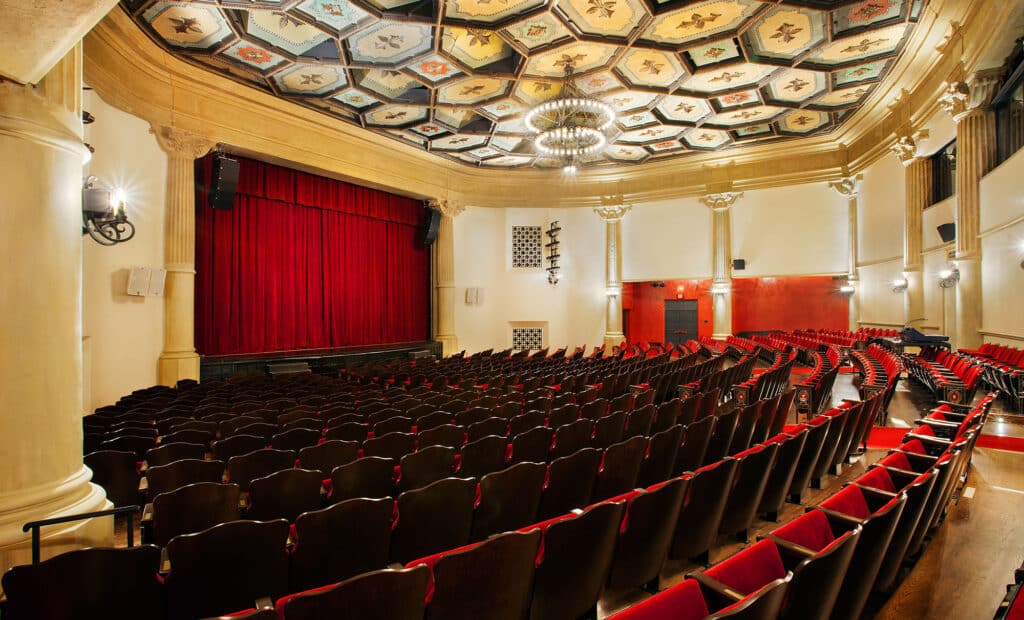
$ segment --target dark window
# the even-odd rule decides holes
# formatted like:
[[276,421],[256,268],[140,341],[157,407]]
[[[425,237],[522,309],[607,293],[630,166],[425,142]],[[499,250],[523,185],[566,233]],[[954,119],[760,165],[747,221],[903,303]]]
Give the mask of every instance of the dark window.
[[956,141],[954,140],[930,157],[933,181],[932,204],[938,203],[954,195],[956,191]]
[[1005,161],[1024,145],[1024,76],[1024,49],[1018,42],[1016,54],[1008,61],[1007,80],[994,98],[992,105],[996,119],[997,153],[996,166]]

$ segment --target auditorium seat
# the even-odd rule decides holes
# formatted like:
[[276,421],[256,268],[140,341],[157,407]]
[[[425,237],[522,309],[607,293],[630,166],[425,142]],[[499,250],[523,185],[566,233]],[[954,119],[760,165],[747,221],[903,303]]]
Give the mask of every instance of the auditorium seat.
[[504,437],[508,430],[508,421],[500,417],[491,417],[471,424],[466,428],[467,432],[467,442],[473,442],[487,436],[494,435]]
[[674,559],[693,559],[699,563],[708,564],[708,554],[716,539],[719,526],[728,496],[729,486],[735,475],[736,461],[729,457],[694,471],[676,526],[670,551],[670,557]]
[[296,452],[304,448],[317,445],[321,438],[321,434],[319,430],[315,430],[302,428],[293,428],[276,434],[271,437],[271,445],[274,449],[291,451]]
[[156,440],[155,436],[142,436],[141,435],[119,435],[113,438],[101,442],[96,451],[111,451],[128,452],[132,453],[137,461],[143,460],[147,451],[156,446]]
[[539,426],[512,436],[512,443],[511,463],[532,462],[545,463],[548,459],[553,440],[554,430],[547,427]]
[[602,502],[589,508],[579,515],[553,523],[544,530],[543,551],[536,568],[533,594],[529,616],[530,620],[562,620],[570,618],[596,617],[598,598],[610,571],[618,532],[624,513],[625,501]]
[[93,471],[92,481],[104,489],[108,498],[116,506],[138,505],[140,500],[139,485],[141,476],[137,470],[138,457],[133,451],[101,450],[84,455],[83,463]]
[[682,503],[690,483],[690,476],[684,476],[638,491],[628,499],[625,515],[619,533],[608,581],[609,588],[620,589],[643,587],[650,592],[658,592],[659,575],[667,557]]
[[166,579],[169,615],[172,620],[189,620],[251,607],[257,599],[265,597],[277,598],[288,591],[288,555],[285,547],[289,529],[288,522],[282,519],[268,522],[250,521],[238,521],[215,526],[198,533],[177,536],[167,544],[167,554],[172,568]]
[[800,504],[804,493],[810,484],[814,468],[821,455],[828,432],[831,418],[824,416],[817,416],[806,423],[807,438],[802,451],[788,492],[790,502]]
[[718,461],[727,456],[739,418],[740,409],[735,409],[730,412],[715,416],[715,424],[703,460],[704,465]]
[[555,408],[553,407],[548,417],[548,421],[547,425],[552,428],[558,428],[562,426],[576,422],[580,417],[579,411],[580,407],[572,403]]
[[227,465],[228,481],[238,485],[242,492],[246,493],[252,480],[256,478],[265,476],[278,471],[295,467],[296,454],[291,451],[266,448],[230,458]]
[[529,611],[534,574],[534,565],[541,538],[539,529],[526,532],[511,532],[495,536],[470,548],[420,560],[432,568],[432,592],[426,618],[433,620],[525,620]]
[[587,419],[579,419],[572,422],[558,426],[551,426],[555,428],[554,445],[550,455],[552,459],[570,455],[584,448],[589,447],[593,431],[593,422]]
[[637,483],[637,487],[647,487],[668,480],[672,475],[672,470],[683,438],[683,426],[675,425],[650,437],[648,444],[646,457],[642,461]]
[[821,414],[830,419],[829,428],[823,444],[821,452],[812,470],[810,486],[815,489],[823,489],[825,477],[830,471],[834,456],[838,450],[841,439],[850,419],[849,410],[841,409],[833,409]]
[[603,416],[595,421],[594,428],[594,435],[592,441],[592,446],[599,449],[605,449],[623,440],[627,415],[625,412],[614,412]]
[[444,425],[452,424],[454,420],[454,416],[450,413],[443,411],[434,411],[416,419],[417,432],[421,432],[435,428]]
[[178,535],[198,532],[216,525],[240,519],[239,500],[240,494],[239,485],[205,482],[188,485],[156,496],[153,501],[152,542],[161,547],[166,546],[171,539]]
[[292,468],[279,471],[252,481],[249,490],[249,507],[246,514],[247,518],[259,520],[285,519],[292,523],[301,513],[321,508],[321,485],[322,477],[319,471]]
[[690,577],[698,582],[708,607],[712,611],[711,618],[733,617],[748,620],[774,620],[778,617],[793,574],[785,569],[776,544],[768,540],[762,540],[702,572],[690,573]]
[[474,510],[477,483],[475,479],[446,478],[422,488],[402,493],[397,498],[398,520],[394,527],[390,552],[391,561],[403,564],[420,557],[459,547],[469,542]]
[[207,461],[199,459],[183,459],[161,466],[149,467],[146,472],[147,486],[146,492],[150,503],[159,494],[169,492],[190,484],[205,482],[218,483],[222,482],[225,469],[225,464],[221,461]]
[[365,423],[354,421],[349,422],[344,422],[328,427],[325,433],[326,440],[354,441],[360,443],[364,442],[367,438],[369,430]]
[[782,617],[802,620],[806,618],[824,618],[830,614],[846,575],[853,553],[862,529],[858,524],[852,528],[842,528],[834,532],[827,516],[821,510],[812,510],[765,536],[769,540],[775,543],[787,569],[793,572],[793,576],[783,608]]
[[750,404],[738,410],[737,417],[737,425],[734,431],[727,454],[732,455],[742,452],[748,449],[751,445],[758,419],[762,406],[761,400]]
[[322,478],[329,478],[335,467],[350,463],[358,458],[359,443],[352,441],[329,440],[321,443],[303,448],[298,451],[298,460],[302,468],[320,472]]
[[657,406],[655,418],[650,431],[652,435],[665,430],[677,424],[685,425],[685,422],[679,420],[683,402],[680,398],[674,398]]
[[721,394],[720,388],[716,387],[711,390],[701,395],[700,406],[696,416],[695,420],[699,420],[711,416],[716,415]]
[[180,443],[200,444],[206,446],[210,444],[215,438],[215,433],[210,431],[193,429],[187,429],[183,430],[176,430],[160,437],[161,444]]
[[725,509],[719,525],[719,533],[733,535],[739,540],[745,543],[748,539],[748,531],[755,518],[778,448],[777,444],[759,444],[751,448],[732,456],[736,461],[736,475],[729,485]]
[[598,398],[580,406],[580,417],[595,421],[607,415],[609,411],[609,404],[607,400],[603,398]]
[[212,443],[212,452],[215,459],[227,462],[232,458],[266,448],[269,442],[260,437],[251,435],[234,435]]
[[425,602],[431,570],[424,566],[400,570],[377,570],[349,578],[341,582],[279,599],[276,604],[277,616],[280,620],[320,620],[324,618],[349,618],[365,620],[424,620]]
[[186,459],[203,459],[209,449],[208,446],[197,444],[175,443],[163,443],[159,446],[151,449],[146,453],[145,460],[148,467],[159,466],[168,464],[174,461]]
[[405,434],[411,432],[414,425],[414,421],[412,417],[404,416],[394,416],[375,423],[371,423],[371,429],[376,437],[381,437],[393,433]]
[[389,558],[394,508],[391,498],[354,498],[333,505],[327,508],[306,512],[295,519],[295,537],[290,575],[290,590],[296,592],[348,579],[361,573],[386,568]]
[[329,497],[331,502],[335,503],[354,498],[364,497],[369,498],[386,498],[395,496],[395,463],[392,459],[381,457],[363,457],[352,462],[335,468],[331,473],[331,492]]
[[233,435],[250,435],[259,437],[269,444],[270,440],[278,431],[277,423],[261,422],[255,422],[238,428]]
[[388,458],[397,461],[407,454],[412,453],[415,449],[415,435],[403,432],[393,432],[380,436],[376,436],[363,442],[363,455],[367,457],[375,456]]
[[765,488],[757,509],[757,513],[765,516],[767,520],[778,521],[779,515],[783,507],[789,490],[792,484],[800,457],[807,439],[807,431],[805,426],[801,425],[793,428],[789,434],[780,434],[766,440],[765,443],[778,445],[778,450],[766,483]]
[[424,487],[434,482],[454,475],[455,459],[456,453],[453,448],[440,445],[431,445],[401,458],[400,463],[400,477],[398,481],[398,493]]
[[3,575],[1,584],[5,598],[4,618],[12,620],[73,620],[91,618],[103,618],[113,620],[132,620],[140,618],[159,620],[164,619],[163,590],[159,575],[160,551],[156,546],[145,545],[126,549],[90,548],[65,552],[39,563],[14,566]]
[[678,451],[673,469],[673,475],[680,475],[684,472],[696,470],[702,466],[704,458],[713,430],[716,418],[712,416],[703,419],[690,424],[684,428],[682,443]]
[[693,579],[685,579],[680,583],[638,603],[611,617],[611,620],[702,620],[711,617],[723,617],[721,616],[709,616],[709,610],[703,596],[699,582]]
[[761,401],[756,420],[754,431],[751,437],[751,444],[761,443],[769,438],[776,412],[777,412],[782,395],[780,394],[772,398]]
[[532,410],[514,417],[509,421],[508,428],[509,436],[513,437],[520,434],[538,427],[544,426],[546,417],[543,411],[537,410]]
[[603,456],[602,452],[594,448],[584,448],[571,455],[554,459],[549,465],[547,480],[539,507],[538,520],[544,520],[556,517],[586,506],[590,503],[594,486]]
[[458,451],[466,441],[466,427],[449,424],[436,427],[432,429],[419,432],[417,436],[417,445],[419,450],[432,446],[444,446]]
[[647,444],[647,439],[643,437],[635,437],[612,445],[605,450],[604,457],[595,485],[591,501],[595,502],[610,498],[632,490],[636,487],[640,469],[646,452]]
[[479,480],[479,501],[474,514],[470,539],[474,541],[482,540],[494,534],[514,530],[536,522],[548,466],[541,463],[531,462],[522,462],[503,470],[485,475]]

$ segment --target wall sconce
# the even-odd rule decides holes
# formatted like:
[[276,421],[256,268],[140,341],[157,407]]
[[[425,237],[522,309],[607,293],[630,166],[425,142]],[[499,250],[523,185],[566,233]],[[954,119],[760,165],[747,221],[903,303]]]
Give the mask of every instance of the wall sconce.
[[902,293],[907,290],[908,286],[908,281],[904,278],[899,278],[894,280],[893,280],[891,284],[893,293]]
[[548,281],[552,286],[557,285],[561,276],[559,263],[560,255],[559,251],[560,243],[558,239],[558,235],[561,229],[558,221],[552,221],[546,233],[550,240],[545,244],[548,254],[546,258],[550,265],[546,268]]
[[942,288],[950,288],[955,287],[960,278],[960,273],[956,265],[952,265],[951,268],[944,270],[939,273],[939,286]]
[[127,220],[126,208],[126,197],[123,190],[106,188],[98,185],[99,181],[96,176],[89,176],[84,183],[82,192],[83,234],[88,234],[99,244],[109,246],[130,240],[135,235],[135,226]]
[[728,295],[731,289],[731,285],[727,282],[716,282],[712,284],[710,291],[713,295]]
[[848,283],[840,286],[839,291],[840,294],[848,296],[852,296],[856,291],[856,289],[854,285]]
[[616,297],[620,295],[622,290],[620,286],[608,286],[605,292],[608,297]]

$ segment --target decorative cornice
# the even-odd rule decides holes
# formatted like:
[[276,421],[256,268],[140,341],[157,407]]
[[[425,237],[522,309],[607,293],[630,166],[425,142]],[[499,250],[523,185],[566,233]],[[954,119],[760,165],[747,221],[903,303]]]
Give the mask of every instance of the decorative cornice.
[[194,160],[204,156],[216,147],[216,143],[204,136],[171,126],[159,126],[151,125],[149,132],[156,136],[159,146],[170,156]]
[[432,209],[438,211],[445,217],[455,217],[464,212],[465,208],[464,204],[445,199],[430,199],[428,202],[428,206]]
[[860,183],[863,177],[862,175],[844,177],[834,181],[829,182],[828,186],[842,196],[849,199],[855,198],[859,195],[860,189]]
[[923,156],[924,144],[929,137],[929,131],[925,128],[914,133],[898,136],[896,143],[890,148],[904,167],[909,166],[917,158]]
[[1001,70],[995,69],[975,73],[965,82],[960,81],[944,85],[946,90],[939,99],[941,107],[957,122],[972,112],[985,110],[988,106],[995,93],[1001,77]]
[[743,196],[743,192],[721,192],[723,193],[710,194],[700,197],[699,200],[708,207],[714,211],[723,211],[729,209],[739,198]]
[[601,218],[607,222],[613,222],[621,220],[632,208],[632,205],[620,205],[616,206],[605,206],[594,208],[594,210]]

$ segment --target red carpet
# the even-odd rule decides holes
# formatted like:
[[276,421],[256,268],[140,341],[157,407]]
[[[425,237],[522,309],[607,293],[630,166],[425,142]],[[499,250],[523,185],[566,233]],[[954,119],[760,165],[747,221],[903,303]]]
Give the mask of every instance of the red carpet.
[[[902,438],[910,429],[890,427],[873,427],[868,442],[868,447],[872,449],[888,449],[898,447],[902,442]],[[977,447],[997,449],[1020,452],[1024,452],[1024,438],[988,435],[982,434],[977,443]]]

